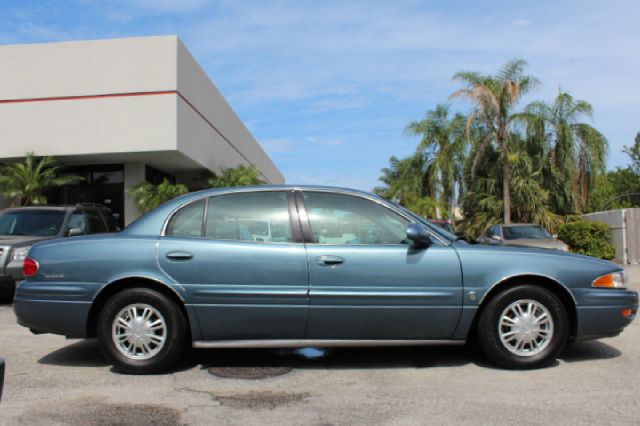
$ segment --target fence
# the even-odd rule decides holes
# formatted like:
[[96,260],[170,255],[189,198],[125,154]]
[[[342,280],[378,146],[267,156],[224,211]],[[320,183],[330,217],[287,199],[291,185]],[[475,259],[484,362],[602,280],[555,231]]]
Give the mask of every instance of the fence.
[[640,263],[640,208],[631,208],[627,209],[623,209],[592,213],[583,216],[586,221],[596,221],[604,223],[608,225],[610,230],[611,241],[615,248],[615,257],[614,261],[624,264],[636,264]]

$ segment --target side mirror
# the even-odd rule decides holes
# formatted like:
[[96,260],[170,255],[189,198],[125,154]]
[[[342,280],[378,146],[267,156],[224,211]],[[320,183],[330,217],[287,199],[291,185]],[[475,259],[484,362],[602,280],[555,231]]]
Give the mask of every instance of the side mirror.
[[407,228],[407,238],[415,243],[416,247],[428,247],[431,243],[431,239],[430,235],[424,226],[414,223],[410,223]]
[[83,233],[82,229],[78,228],[71,228],[70,230],[69,228],[68,234],[67,232],[68,237],[78,236],[83,235]]
[[558,235],[557,234],[553,234],[552,237],[554,239],[558,239]]
[[493,235],[491,238],[494,240],[499,241],[503,240],[502,239],[499,235]]

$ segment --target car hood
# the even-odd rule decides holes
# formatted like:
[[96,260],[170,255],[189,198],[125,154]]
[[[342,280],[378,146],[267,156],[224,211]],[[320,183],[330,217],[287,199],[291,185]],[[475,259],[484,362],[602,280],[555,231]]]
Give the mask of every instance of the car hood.
[[0,235],[0,246],[16,246],[29,245],[41,241],[52,239],[52,237],[27,236],[25,236]]
[[[573,261],[586,262],[616,269],[622,269],[620,265],[613,263],[613,262],[575,253],[556,250],[550,250],[546,248],[535,247],[520,245],[505,245],[472,244],[464,240],[458,240],[452,245],[458,250],[469,250],[480,253],[490,253],[498,256],[504,261],[510,258],[521,258],[522,256],[531,257],[543,257],[560,261]],[[553,240],[559,242],[565,244],[560,240]]]
[[504,245],[514,246],[518,246],[535,247],[547,249],[554,249],[559,250],[566,246],[566,245],[563,241],[555,239],[517,239],[515,240],[505,240]]

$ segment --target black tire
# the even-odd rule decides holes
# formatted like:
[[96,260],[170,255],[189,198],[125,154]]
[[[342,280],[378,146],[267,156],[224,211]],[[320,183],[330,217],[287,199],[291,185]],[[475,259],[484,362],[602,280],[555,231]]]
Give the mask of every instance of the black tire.
[[[566,308],[559,298],[552,292],[544,288],[532,285],[523,285],[504,290],[490,300],[482,312],[478,322],[477,331],[478,340],[486,356],[498,366],[511,369],[528,369],[542,367],[552,362],[564,349],[568,340],[570,329],[569,319]],[[515,353],[512,341],[504,344],[499,334],[514,330],[514,328],[505,328],[500,325],[500,319],[504,311],[517,302],[528,300],[534,301],[547,310],[551,317],[552,333],[545,345],[541,344],[539,349],[534,348],[532,343]],[[529,351],[527,355],[522,354],[523,351]],[[538,310],[539,315],[544,311]]]
[[[186,318],[181,310],[170,298],[159,292],[146,288],[130,288],[117,293],[108,300],[102,309],[98,319],[97,334],[101,349],[106,358],[120,371],[130,374],[152,374],[162,372],[174,365],[179,359],[183,352],[187,343],[188,331]],[[118,347],[112,337],[112,329],[117,316],[126,308],[133,305],[150,306],[164,321],[164,343],[154,346],[158,352],[145,359],[135,359],[126,355]],[[137,313],[144,308],[139,307]]]
[[0,304],[9,304],[13,303],[15,292],[15,283],[7,283],[5,284],[0,284]]

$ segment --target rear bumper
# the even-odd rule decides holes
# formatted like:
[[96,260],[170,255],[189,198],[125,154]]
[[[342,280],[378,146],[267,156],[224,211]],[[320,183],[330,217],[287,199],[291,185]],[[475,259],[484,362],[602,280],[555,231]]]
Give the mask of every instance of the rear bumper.
[[17,285],[13,308],[19,324],[28,328],[35,333],[50,333],[64,335],[70,337],[85,337],[87,333],[87,322],[91,306],[91,301],[87,299],[87,290],[80,287],[65,285],[41,285],[27,281]]
[[13,307],[16,315],[18,324],[28,328],[34,333],[38,334],[45,333],[60,334],[68,337],[79,338],[86,337],[87,332],[86,327],[91,304],[87,302],[48,301],[30,300],[15,298]]
[[[583,295],[588,304],[577,305],[577,327],[575,340],[579,341],[605,337],[615,336],[621,333],[625,327],[629,325],[637,315],[638,303],[638,293],[633,291],[621,290],[614,290],[594,289],[587,295]],[[627,317],[622,312],[630,309],[634,314]]]

